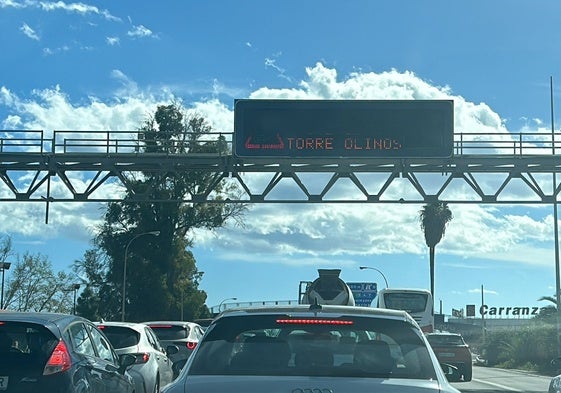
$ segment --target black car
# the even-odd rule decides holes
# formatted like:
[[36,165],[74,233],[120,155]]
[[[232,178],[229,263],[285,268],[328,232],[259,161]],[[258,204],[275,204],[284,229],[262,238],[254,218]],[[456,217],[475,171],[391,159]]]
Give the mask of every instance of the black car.
[[0,312],[0,391],[28,393],[79,393],[133,393],[134,389],[132,378],[126,371],[127,367],[134,363],[136,357],[124,354],[120,359],[105,336],[89,320],[73,315],[50,313],[20,312]]

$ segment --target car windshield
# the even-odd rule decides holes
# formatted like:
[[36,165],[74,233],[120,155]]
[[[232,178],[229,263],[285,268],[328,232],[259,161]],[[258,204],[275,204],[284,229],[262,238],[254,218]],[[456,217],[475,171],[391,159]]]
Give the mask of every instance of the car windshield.
[[113,326],[101,325],[100,328],[104,333],[107,337],[115,349],[119,349],[134,346],[138,344],[140,339],[140,333],[131,328],[119,326]]
[[151,324],[149,325],[160,340],[178,340],[188,338],[190,329],[186,326],[179,326],[168,324]]
[[459,345],[465,345],[465,343],[460,335],[428,335],[427,338],[430,344],[435,346],[437,345],[441,346],[450,345],[454,346]]
[[333,320],[290,318],[283,315],[229,317],[218,320],[203,341],[188,371],[189,375],[281,375],[387,377],[415,379],[435,379],[435,373],[428,350],[417,330],[403,321],[357,317],[341,317]]

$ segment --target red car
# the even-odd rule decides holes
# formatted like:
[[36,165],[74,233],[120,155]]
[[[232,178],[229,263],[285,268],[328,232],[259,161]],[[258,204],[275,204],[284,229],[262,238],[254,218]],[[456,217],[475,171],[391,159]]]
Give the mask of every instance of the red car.
[[432,348],[440,363],[445,363],[457,367],[460,372],[463,376],[463,381],[471,381],[472,377],[472,355],[468,345],[466,343],[461,335],[457,333],[440,332],[436,333],[425,334]]

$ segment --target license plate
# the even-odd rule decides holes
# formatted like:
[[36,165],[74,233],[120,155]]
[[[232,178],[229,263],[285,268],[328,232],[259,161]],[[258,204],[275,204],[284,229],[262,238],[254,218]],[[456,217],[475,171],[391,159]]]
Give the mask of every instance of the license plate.
[[442,352],[437,354],[440,355],[438,356],[450,358],[451,357],[455,357],[455,354],[453,353],[446,352]]
[[7,376],[0,376],[0,391],[7,390],[8,386],[8,381],[9,377]]

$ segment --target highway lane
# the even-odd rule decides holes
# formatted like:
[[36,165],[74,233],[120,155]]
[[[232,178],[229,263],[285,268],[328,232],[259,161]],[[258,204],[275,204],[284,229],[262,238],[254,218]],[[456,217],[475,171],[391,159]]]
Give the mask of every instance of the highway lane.
[[469,382],[453,383],[453,386],[463,393],[490,393],[509,392],[532,393],[547,393],[548,388],[551,377],[547,376],[542,376],[524,371],[482,367],[474,366],[473,373],[473,379]]

